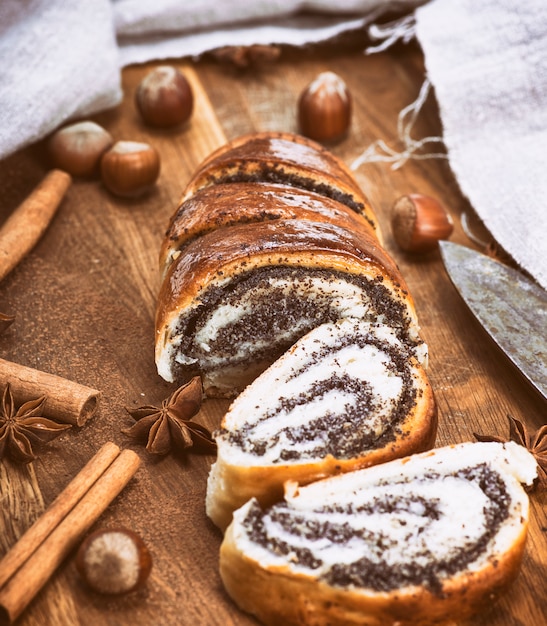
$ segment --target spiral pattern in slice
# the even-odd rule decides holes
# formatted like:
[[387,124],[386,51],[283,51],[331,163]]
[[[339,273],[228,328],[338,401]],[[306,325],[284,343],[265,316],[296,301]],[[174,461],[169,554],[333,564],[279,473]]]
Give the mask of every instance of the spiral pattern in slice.
[[427,449],[434,441],[436,429],[436,414],[433,396],[422,367],[389,326],[349,318],[337,322],[320,325],[305,336],[239,395],[222,421],[222,427],[216,434],[218,453],[209,477],[207,506],[209,515],[220,527],[225,527],[232,511],[251,497],[256,497],[263,503],[281,498],[284,480],[295,479],[302,483]]
[[167,381],[184,380],[196,374],[202,374],[207,395],[234,395],[234,389],[240,391],[306,332],[320,324],[349,316],[389,324],[408,345],[421,345],[414,306],[405,284],[394,263],[379,246],[369,231],[351,231],[334,224],[296,219],[281,219],[276,221],[234,225],[229,228],[213,230],[187,245],[172,264],[162,284],[156,323],[157,327],[156,356],[158,371]]
[[[265,623],[297,623],[295,615],[313,617],[317,620],[299,623],[329,623],[326,613],[334,623],[383,624],[400,618],[402,624],[427,623],[449,617],[452,609],[456,615],[469,614],[512,580],[520,564],[527,529],[528,499],[520,483],[532,484],[536,474],[536,462],[526,449],[513,443],[469,443],[439,449],[299,487],[295,484],[288,485],[285,500],[264,510],[253,499],[236,512],[221,549],[221,572],[228,590],[242,607],[258,615]],[[258,572],[256,585],[262,586],[268,579],[271,598],[261,603],[251,576],[243,598],[239,584],[240,576],[249,576],[249,569]],[[360,620],[335,621],[346,609],[354,611],[357,605],[361,607]],[[290,594],[295,603],[274,604],[280,593]],[[235,566],[244,568],[235,574]]]

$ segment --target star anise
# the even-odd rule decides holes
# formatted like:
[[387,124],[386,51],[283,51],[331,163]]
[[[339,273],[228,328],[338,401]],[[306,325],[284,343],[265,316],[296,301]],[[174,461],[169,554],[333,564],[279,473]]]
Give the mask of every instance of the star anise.
[[[508,414],[509,426],[509,439],[527,448],[534,457],[538,465],[538,475],[537,486],[542,490],[547,488],[547,424],[532,432],[519,420]],[[509,441],[501,437],[495,436],[481,435],[474,433],[475,438],[479,441],[492,441],[502,443]]]
[[184,452],[191,448],[197,452],[216,452],[216,444],[212,438],[210,431],[204,426],[190,419],[200,411],[202,396],[201,378],[197,376],[171,394],[159,407],[148,405],[132,410],[126,409],[137,423],[123,432],[136,440],[146,443],[146,450],[157,455],[164,455],[176,448]]
[[47,396],[25,402],[18,409],[15,405],[10,385],[8,382],[4,390],[0,414],[0,459],[5,455],[17,462],[28,463],[36,458],[32,448],[34,444],[51,441],[65,430],[71,428],[71,424],[60,424],[44,417],[42,413]]

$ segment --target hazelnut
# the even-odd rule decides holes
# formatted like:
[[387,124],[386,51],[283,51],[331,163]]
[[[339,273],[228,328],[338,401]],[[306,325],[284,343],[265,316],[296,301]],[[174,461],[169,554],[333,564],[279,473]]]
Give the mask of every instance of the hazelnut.
[[155,184],[160,172],[160,158],[156,149],[148,144],[134,141],[117,141],[113,147],[104,154],[101,160],[101,174],[104,185],[113,193],[120,196],[133,197],[139,196],[145,193]]
[[192,114],[193,106],[193,94],[189,83],[185,77],[177,68],[170,66],[158,66],[141,81],[135,93],[135,100],[137,108],[143,119],[149,125],[160,127],[168,127],[180,124],[188,120]]
[[48,140],[47,148],[55,167],[61,169],[74,176],[89,177],[98,174],[100,160],[103,154],[113,143],[112,137],[104,128],[92,121],[82,121],[64,127],[54,133]]
[[143,586],[149,576],[152,565],[152,559],[149,551],[141,538],[134,532],[124,528],[115,528],[111,529],[102,529],[91,534],[84,540],[77,551],[75,564],[78,572],[85,583],[93,590],[105,594],[122,594],[136,590]]
[[332,72],[323,72],[312,81],[301,94],[298,104],[298,121],[302,134],[317,141],[332,142],[342,139],[349,129],[351,120],[352,102],[350,94],[344,81],[336,74]]
[[424,253],[433,250],[440,239],[448,239],[453,230],[453,222],[451,216],[437,199],[426,195],[418,194],[411,194],[400,197],[395,203],[392,210],[391,219],[392,233],[396,242],[401,249],[410,252]]

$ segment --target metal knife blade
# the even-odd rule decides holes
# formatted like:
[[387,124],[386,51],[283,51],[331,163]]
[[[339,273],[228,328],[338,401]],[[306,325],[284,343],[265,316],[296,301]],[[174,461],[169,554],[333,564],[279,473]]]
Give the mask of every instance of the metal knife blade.
[[487,256],[464,246],[441,240],[440,245],[441,255],[449,277],[469,308],[491,337],[534,387],[547,399],[547,292],[519,272]]

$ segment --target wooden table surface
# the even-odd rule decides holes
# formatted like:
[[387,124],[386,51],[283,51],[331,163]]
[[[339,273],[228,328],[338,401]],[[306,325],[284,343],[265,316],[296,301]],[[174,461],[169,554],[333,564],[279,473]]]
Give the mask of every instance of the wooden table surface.
[[[135,477],[95,524],[95,528],[122,524],[140,533],[153,554],[154,568],[144,590],[114,599],[89,592],[79,580],[72,556],[67,559],[18,620],[20,626],[127,625],[248,625],[256,621],[240,612],[223,591],[218,572],[218,551],[222,536],[204,514],[204,497],[211,456],[170,456],[157,460],[120,432],[133,423],[125,408],[159,403],[174,389],[157,375],[154,363],[154,309],[159,284],[158,255],[161,239],[184,186],[194,169],[213,148],[240,134],[264,130],[296,131],[296,101],[302,89],[320,71],[333,70],[345,79],[353,95],[354,115],[350,136],[331,149],[349,164],[375,139],[383,139],[397,149],[397,114],[417,97],[425,75],[420,48],[412,44],[368,57],[358,48],[286,52],[276,62],[242,72],[210,58],[193,63],[176,62],[192,82],[197,102],[191,123],[174,131],[151,130],[142,124],[133,105],[133,91],[151,66],[126,68],[123,73],[124,102],[117,108],[93,117],[119,139],[144,140],[156,146],[162,157],[162,172],[155,191],[140,200],[120,200],[109,194],[98,181],[74,181],[45,236],[26,259],[0,284],[0,311],[17,315],[15,323],[0,337],[2,358],[59,375],[102,391],[101,409],[84,427],[71,429],[43,448],[39,458],[27,467],[0,461],[0,555],[7,550],[106,440],[137,451],[143,462]],[[456,221],[453,241],[473,245],[462,229],[459,216],[470,209],[454,181],[446,160],[409,161],[397,171],[385,163],[363,165],[354,173],[376,209],[385,234],[386,246],[398,262],[414,296],[424,336],[430,347],[430,378],[438,400],[440,421],[437,445],[473,440],[473,432],[508,435],[507,413],[536,429],[545,419],[545,405],[491,341],[466,308],[446,276],[438,252],[416,258],[398,251],[389,232],[389,211],[396,198],[411,191],[433,195],[444,202]],[[470,626],[539,626],[547,623],[545,576],[547,564],[545,494],[532,493],[529,537],[521,574],[506,595],[486,613],[465,623]],[[5,219],[41,179],[49,166],[42,145],[35,145],[0,162],[1,203],[0,219]],[[434,97],[429,97],[411,134],[416,138],[442,133]],[[207,401],[197,420],[214,429],[227,405],[225,401]]]

